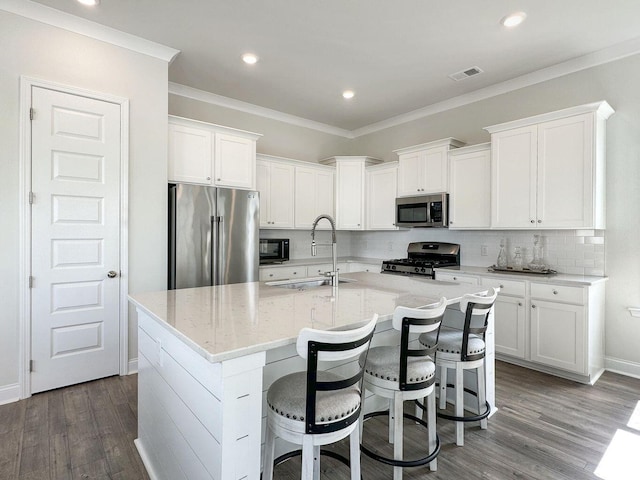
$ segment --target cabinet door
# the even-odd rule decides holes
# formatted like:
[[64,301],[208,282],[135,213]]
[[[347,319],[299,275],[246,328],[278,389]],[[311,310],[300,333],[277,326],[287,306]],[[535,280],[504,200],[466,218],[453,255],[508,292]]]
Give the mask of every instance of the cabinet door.
[[531,338],[530,353],[531,361],[582,374],[587,374],[587,360],[585,356],[586,332],[586,311],[584,306],[557,303],[532,299],[531,304]]
[[[335,174],[333,171],[323,170],[318,170],[316,173],[316,189],[315,202],[316,214],[311,218],[310,223],[320,214],[328,214],[335,218],[336,217],[335,204]],[[328,222],[324,222],[317,227],[323,229],[330,229]]]
[[[310,229],[316,217],[321,214],[328,214],[335,218],[334,205],[334,174],[332,170],[302,167],[295,166],[295,199],[294,220],[295,228],[299,228]],[[324,221],[318,225],[318,229],[326,229],[330,228],[328,222]]]
[[448,272],[442,272],[438,270],[436,272],[436,280],[445,281],[463,284],[475,285],[479,285],[479,278],[474,276],[464,275]]
[[449,215],[449,229],[476,228],[489,228],[491,223],[491,173],[490,150],[480,151],[450,156]]
[[259,269],[259,281],[267,281],[284,280],[298,278],[303,278],[307,276],[307,270],[306,266],[299,266],[295,267],[264,267]]
[[270,163],[265,161],[258,160],[256,163],[256,188],[260,195],[260,228],[271,228],[270,211]]
[[537,157],[537,125],[495,133],[491,135],[492,194],[492,211],[491,225],[495,228],[532,228],[536,221],[536,179]]
[[212,135],[210,131],[181,125],[169,124],[168,130],[168,181],[195,183],[208,185],[212,184]]
[[251,189],[255,188],[255,141],[253,140],[222,133],[215,133],[215,150],[214,161],[215,185],[226,187]]
[[424,160],[421,152],[414,152],[399,155],[398,176],[397,186],[398,196],[411,196],[416,195],[422,192],[423,184],[423,166]]
[[526,326],[525,321],[525,302],[523,297],[511,297],[502,295],[498,295],[496,300],[494,309],[495,327],[495,348],[496,352],[523,359],[525,358],[525,330]]
[[397,188],[397,166],[382,169],[367,170],[366,177],[367,201],[365,207],[367,217],[366,230],[397,230],[395,223],[395,203]]
[[380,273],[381,269],[381,264],[369,264],[354,262],[348,264],[349,266],[349,273],[363,272],[367,272]]
[[593,114],[586,114],[539,124],[538,129],[538,180],[537,203],[537,221],[542,228],[594,228],[594,214],[593,129]]
[[336,221],[338,229],[351,230],[364,230],[364,163],[361,161],[342,161],[337,163],[336,176]]
[[269,219],[271,227],[282,228],[288,228],[293,227],[294,221],[293,217],[294,207],[294,166],[274,162],[270,166],[270,202]]
[[423,153],[423,159],[422,192],[426,194],[431,193],[449,192],[448,175],[448,147],[443,146],[441,147],[427,149]]

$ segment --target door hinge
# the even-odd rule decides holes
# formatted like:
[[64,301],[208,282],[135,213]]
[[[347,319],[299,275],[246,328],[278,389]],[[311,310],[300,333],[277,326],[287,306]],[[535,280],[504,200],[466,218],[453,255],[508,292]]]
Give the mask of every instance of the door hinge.
[[33,204],[34,202],[35,195],[34,194],[32,191],[30,191],[28,197],[29,204]]
[[29,362],[29,372],[33,372],[34,370],[34,362],[35,361],[31,360]]
[[33,276],[29,276],[28,281],[29,288],[33,288],[34,279]]
[[35,111],[33,107],[31,107],[30,110],[29,114],[31,122],[34,119],[35,115]]

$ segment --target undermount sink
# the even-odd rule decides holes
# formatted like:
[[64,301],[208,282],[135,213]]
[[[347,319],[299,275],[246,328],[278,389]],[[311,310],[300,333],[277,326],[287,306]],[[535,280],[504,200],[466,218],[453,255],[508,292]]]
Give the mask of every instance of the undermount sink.
[[[327,277],[310,277],[312,278],[292,279],[266,282],[266,285],[282,288],[295,289],[305,289],[323,286],[331,286],[331,278]],[[356,282],[356,280],[345,278],[339,278],[339,284]]]

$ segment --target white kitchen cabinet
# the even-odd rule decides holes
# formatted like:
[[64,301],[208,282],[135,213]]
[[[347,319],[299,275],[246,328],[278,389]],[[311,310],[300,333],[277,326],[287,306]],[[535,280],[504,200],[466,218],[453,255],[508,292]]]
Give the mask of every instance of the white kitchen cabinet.
[[447,138],[440,140],[404,148],[393,151],[399,156],[397,193],[399,197],[406,196],[412,196],[431,193],[449,192],[448,169],[448,154],[451,149],[463,146],[463,142],[453,138]]
[[456,281],[460,283],[471,283],[472,278],[479,280],[483,286],[501,288],[496,300],[494,313],[495,321],[495,349],[501,360],[585,383],[593,384],[604,370],[604,329],[605,281],[600,281],[587,285],[580,283],[575,285],[540,281],[532,276],[525,276],[521,279],[498,276],[485,276],[466,273],[462,274],[438,269],[435,276],[439,280]]
[[[311,277],[316,276],[322,276],[326,272],[332,271],[333,267],[333,263],[327,263],[323,264],[310,264],[306,266],[307,270],[307,275]],[[341,274],[349,272],[349,264],[346,262],[338,262],[337,266],[338,270]]]
[[193,183],[231,188],[254,189],[256,184],[256,141],[262,135],[226,127],[169,115],[168,150],[168,181]]
[[257,178],[256,179],[257,189],[260,193],[260,228],[294,228],[294,188],[295,166],[285,161],[281,161],[274,157],[263,155],[258,155],[256,163]]
[[449,229],[488,229],[491,225],[491,166],[490,143],[454,149],[449,152]]
[[495,305],[495,349],[497,353],[503,354],[522,359],[526,358],[526,341],[528,337],[527,332],[526,301],[525,296],[526,286],[524,281],[490,278],[481,278],[482,286],[492,287],[500,289]]
[[[335,218],[335,209],[334,205],[335,197],[334,181],[335,177],[335,169],[327,166],[309,164],[309,166],[295,165],[295,172],[294,224],[296,229],[311,229],[314,219],[321,214],[328,214]],[[329,223],[324,220],[318,224],[318,229],[330,229]]]
[[605,122],[614,110],[604,101],[485,128],[491,133],[491,177],[492,187],[491,227],[496,228],[562,229],[574,228],[605,229],[604,176],[605,148]]
[[351,262],[348,264],[349,270],[348,268],[349,273],[363,272],[367,272],[380,273],[381,271],[381,262],[376,264],[356,262]]
[[303,265],[298,266],[266,267],[260,267],[259,272],[259,281],[266,281],[283,280],[295,278],[303,278],[307,277],[307,267]]
[[478,285],[480,282],[478,277],[476,276],[460,274],[459,273],[445,272],[440,270],[436,270],[436,280],[443,281],[465,284],[474,285]]
[[367,200],[365,204],[366,218],[366,230],[397,230],[395,223],[395,202],[397,195],[397,178],[398,162],[391,162],[377,165],[366,168],[366,196]]
[[381,160],[364,156],[336,156],[321,161],[322,164],[336,165],[336,228],[343,230],[365,230],[365,167],[383,162]]

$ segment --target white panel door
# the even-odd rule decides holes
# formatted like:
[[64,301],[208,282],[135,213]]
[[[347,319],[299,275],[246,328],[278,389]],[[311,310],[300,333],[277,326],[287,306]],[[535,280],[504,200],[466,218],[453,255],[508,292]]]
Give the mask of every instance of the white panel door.
[[272,227],[283,228],[292,228],[294,224],[294,166],[274,162],[270,166],[270,206],[269,215]]
[[593,114],[586,114],[543,123],[538,126],[538,179],[537,218],[540,226],[550,228],[594,228],[593,147]]
[[480,229],[489,229],[491,220],[491,184],[490,149],[450,156],[449,201],[449,229],[461,228]]
[[365,207],[367,217],[366,230],[397,230],[395,223],[395,201],[397,194],[397,166],[393,165],[390,167],[370,169],[366,173],[367,201]]
[[493,228],[533,228],[536,223],[536,187],[537,165],[537,125],[495,133],[491,135],[492,191],[492,217],[491,224]]
[[33,287],[31,291],[32,311],[31,326],[33,371],[31,375],[31,389],[33,393],[112,375],[119,373],[119,273],[121,125],[120,105],[41,88],[33,87],[32,104],[35,114],[32,124],[32,190],[35,194],[32,209],[32,239],[31,244]]
[[424,180],[422,187],[424,193],[437,193],[449,191],[448,178],[448,156],[449,146],[428,149],[424,151],[424,172],[423,176]]
[[419,152],[408,153],[399,155],[398,178],[398,183],[397,188],[398,196],[411,196],[420,194],[424,185],[423,173],[424,169],[424,158],[421,151]]
[[342,161],[337,164],[336,197],[336,228],[346,230],[364,230],[364,163],[361,161]]
[[255,170],[256,166],[255,141],[253,140],[226,134],[216,133],[215,138],[214,171],[215,185],[224,187],[254,189],[255,187]]
[[212,134],[209,130],[174,124],[169,124],[168,137],[168,177],[169,181],[195,183],[208,185],[212,184]]
[[495,351],[499,353],[510,355],[524,360],[526,351],[525,350],[526,329],[524,298],[499,295],[495,302],[494,318],[495,328]]

